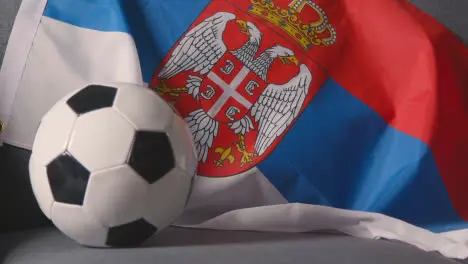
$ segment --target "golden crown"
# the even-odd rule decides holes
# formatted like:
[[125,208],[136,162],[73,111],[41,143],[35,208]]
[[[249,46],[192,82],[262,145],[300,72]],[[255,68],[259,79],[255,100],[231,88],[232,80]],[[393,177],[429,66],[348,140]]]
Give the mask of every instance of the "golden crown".
[[[294,0],[289,4],[288,9],[284,9],[274,4],[272,0],[251,0],[252,4],[249,9],[250,13],[266,20],[282,29],[298,42],[303,47],[307,50],[311,48],[314,45],[330,46],[336,42],[336,31],[328,22],[328,17],[322,8],[310,0]],[[299,19],[298,15],[307,4],[317,12],[318,18],[317,20],[311,22],[305,23]]]

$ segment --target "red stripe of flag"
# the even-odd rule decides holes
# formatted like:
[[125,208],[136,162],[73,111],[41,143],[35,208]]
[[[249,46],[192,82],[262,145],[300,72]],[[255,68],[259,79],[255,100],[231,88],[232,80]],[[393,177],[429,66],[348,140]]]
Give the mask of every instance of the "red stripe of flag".
[[[454,207],[463,219],[468,220],[468,175],[468,139],[468,50],[457,37],[434,19],[405,0],[313,0],[325,11],[328,21],[337,32],[337,42],[329,47],[311,45],[309,50],[296,43],[306,54],[329,73],[331,77],[352,94],[372,108],[393,127],[407,134],[418,138],[430,146]],[[231,1],[239,8],[261,23],[267,22],[248,12],[254,3],[268,6],[269,11],[263,11],[263,16],[267,16],[276,21],[277,11],[284,17],[291,16],[280,25],[268,25],[289,41],[291,37],[284,31],[288,28],[308,24],[318,19],[317,11],[310,6],[312,2],[304,0],[253,0],[249,1]],[[301,11],[281,12],[277,8],[284,10],[304,1],[309,4]],[[222,1],[216,2],[211,6],[220,5]],[[295,33],[299,39],[301,34]]]
[[420,139],[429,145],[433,152],[438,167],[455,208],[462,218],[468,221],[468,49],[455,35],[434,19],[405,0],[352,0],[330,1],[317,1],[329,14],[329,20],[336,28],[338,39],[337,43],[329,48],[313,46],[309,54],[330,72],[331,77],[351,93],[376,111],[393,127],[403,132]]
[[[352,94],[372,108],[395,129],[417,138],[428,144],[432,151],[453,205],[462,218],[468,221],[468,175],[468,139],[468,49],[455,35],[434,19],[405,0],[316,0],[312,1],[300,0],[235,1],[242,10],[247,11],[254,2],[268,5],[269,12],[264,11],[263,15],[275,17],[278,11],[284,17],[289,17],[283,25],[269,25],[286,39],[291,39],[286,30],[276,30],[282,28],[304,26],[318,20],[317,12],[324,11],[328,21],[336,31],[337,42],[328,47],[312,45],[309,49],[302,49],[306,54],[327,71],[330,76]],[[301,10],[282,12],[295,6],[301,6],[306,1],[305,5]],[[320,9],[312,7],[313,1],[319,5]],[[294,33],[299,39],[302,34]],[[326,31],[317,36],[327,35]]]

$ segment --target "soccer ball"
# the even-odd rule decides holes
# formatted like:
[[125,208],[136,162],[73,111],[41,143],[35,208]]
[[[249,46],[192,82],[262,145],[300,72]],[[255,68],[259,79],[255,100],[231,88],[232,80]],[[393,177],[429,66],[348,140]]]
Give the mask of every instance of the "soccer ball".
[[31,184],[37,201],[43,213],[66,235],[82,245],[95,247],[134,246],[141,244],[149,238],[172,223],[183,211],[189,196],[196,171],[197,158],[194,150],[192,136],[187,126],[175,110],[152,91],[146,88],[129,84],[95,84],[76,91],[66,96],[52,107],[42,119],[36,134],[29,165]]

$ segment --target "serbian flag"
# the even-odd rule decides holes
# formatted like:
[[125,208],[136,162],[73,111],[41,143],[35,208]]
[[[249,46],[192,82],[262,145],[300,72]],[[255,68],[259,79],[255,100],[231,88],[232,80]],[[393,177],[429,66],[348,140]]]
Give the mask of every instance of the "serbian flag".
[[[128,82],[140,84],[154,90],[178,110],[193,133],[198,155],[198,173],[187,209],[175,224],[184,227],[238,230],[301,232],[332,230],[358,237],[395,239],[409,243],[427,251],[437,251],[449,257],[468,258],[468,49],[459,37],[409,0],[170,0],[23,0],[9,43],[0,75],[0,120],[6,124],[2,142],[30,150],[39,120],[54,103],[69,92],[93,82]],[[438,1],[425,1],[426,11]]]

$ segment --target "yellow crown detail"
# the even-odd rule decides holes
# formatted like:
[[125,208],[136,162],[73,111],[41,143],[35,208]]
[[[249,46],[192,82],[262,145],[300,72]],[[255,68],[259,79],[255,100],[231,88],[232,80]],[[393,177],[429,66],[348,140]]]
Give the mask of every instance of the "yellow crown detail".
[[[298,42],[303,47],[307,50],[311,48],[314,45],[330,46],[336,42],[336,31],[328,22],[328,18],[324,10],[310,0],[293,0],[289,5],[289,9],[284,9],[274,4],[272,0],[251,0],[252,4],[249,9],[250,13],[266,20],[282,29]],[[309,23],[303,23],[298,16],[301,11],[307,4],[317,12],[318,18],[317,20]]]

